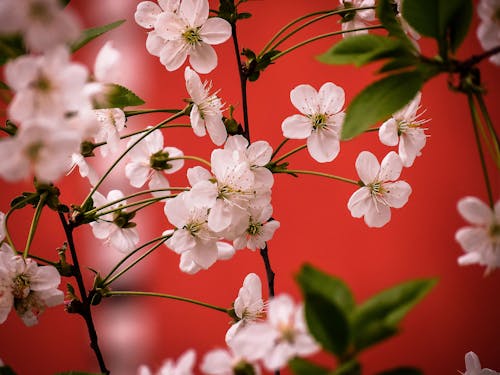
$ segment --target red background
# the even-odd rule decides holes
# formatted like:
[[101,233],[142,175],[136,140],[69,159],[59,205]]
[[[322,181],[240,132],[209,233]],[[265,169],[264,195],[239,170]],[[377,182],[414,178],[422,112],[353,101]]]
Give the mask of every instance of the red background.
[[[467,195],[486,197],[466,99],[463,95],[447,90],[446,77],[440,77],[427,84],[423,91],[422,108],[426,109],[425,118],[430,118],[428,143],[412,168],[403,170],[402,178],[411,184],[413,191],[407,206],[394,212],[391,222],[382,229],[370,229],[359,219],[351,218],[346,204],[354,189],[352,185],[312,176],[276,176],[273,191],[274,216],[282,224],[269,246],[272,264],[276,274],[276,293],[289,292],[297,300],[301,297],[293,278],[302,264],[308,262],[342,278],[350,285],[358,302],[383,289],[412,278],[437,277],[440,281],[430,295],[407,316],[400,335],[364,353],[360,358],[367,375],[396,365],[415,365],[429,374],[454,374],[463,369],[465,352],[476,351],[485,367],[500,370],[499,272],[483,278],[483,267],[458,267],[457,259],[463,252],[453,238],[455,231],[465,224],[456,211],[456,201]],[[138,297],[131,299],[106,300],[94,310],[104,352],[114,374],[134,374],[139,363],[144,363],[157,370],[164,358],[177,357],[189,347],[196,348],[199,362],[206,351],[222,346],[229,319],[223,314],[180,302]],[[318,88],[328,80],[343,87],[349,102],[373,77],[374,67],[330,66],[319,63],[314,57],[327,49],[336,39],[332,38],[308,45],[280,59],[266,70],[259,81],[249,84],[249,115],[253,140],[267,139],[275,148],[282,139],[281,122],[295,111],[289,100],[289,91],[299,84],[308,83]],[[168,73],[156,58],[145,51],[146,32],[133,22],[136,1],[90,0],[72,2],[70,8],[80,16],[85,28],[127,18],[123,26],[88,45],[74,57],[92,66],[96,53],[107,38],[115,40],[114,46],[122,52],[123,83],[147,101],[146,108],[182,108],[186,96],[182,69]],[[82,318],[65,313],[62,306],[47,310],[36,327],[27,328],[13,312],[0,328],[0,357],[20,374],[47,374],[70,369],[97,371]],[[230,261],[221,261],[208,270],[189,277],[178,270],[178,255],[162,247],[116,285],[115,289],[147,290],[180,295],[223,306],[231,305],[247,272],[256,272],[265,280],[264,269],[259,255],[248,250],[239,251]],[[264,1],[254,0],[241,6],[254,16],[238,25],[240,45],[258,52],[282,25],[304,13],[335,7],[336,1]],[[318,165],[304,152],[290,158],[291,168],[316,170],[357,179],[354,162],[360,150],[370,150],[380,159],[391,149],[379,144],[376,133],[370,133],[342,145],[339,157],[332,163]],[[235,118],[242,120],[241,102],[233,46],[230,41],[216,47],[220,65],[208,76],[226,103],[236,105]],[[104,275],[110,267],[110,259],[119,259],[120,253],[93,239],[87,227],[76,231],[83,265],[99,269]],[[32,252],[56,259],[54,249],[65,240],[54,213],[44,212]],[[198,155],[208,159],[212,148],[208,139],[195,137],[189,129],[165,131],[166,144],[180,148],[188,155]],[[169,225],[158,206],[138,215],[141,243],[161,234]],[[483,80],[488,91],[487,100],[494,122],[499,120],[498,69],[486,61],[480,64]],[[64,203],[79,203],[88,192],[88,184],[73,175],[60,182]],[[15,242],[23,246],[33,210],[27,208],[13,216],[11,223]],[[286,43],[285,47],[337,27],[337,19],[331,18],[305,30]],[[0,197],[0,210],[6,212],[11,199],[20,192],[32,189],[29,182],[13,185],[3,182]],[[458,56],[463,58],[482,52],[475,35],[477,21],[474,17],[474,23]],[[114,174],[101,190],[105,193],[118,184],[126,192],[132,192],[121,171]],[[163,119],[163,114],[131,119],[129,128],[153,124]],[[424,53],[431,56],[436,52],[434,42],[425,40],[421,43]],[[499,191],[498,175],[490,164],[495,199]],[[183,172],[170,179],[173,186],[187,184]],[[313,359],[329,366],[334,362],[327,355],[318,355]],[[90,288],[93,273],[83,269]],[[301,141],[291,141],[285,150],[301,145]]]

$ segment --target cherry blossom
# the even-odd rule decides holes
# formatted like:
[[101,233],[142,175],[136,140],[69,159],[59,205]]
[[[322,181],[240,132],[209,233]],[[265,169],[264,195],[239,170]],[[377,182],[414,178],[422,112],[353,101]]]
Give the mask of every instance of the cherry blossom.
[[229,350],[221,349],[215,349],[209,352],[204,356],[203,361],[200,367],[203,373],[211,375],[225,375],[248,374],[260,375],[261,373],[260,368],[257,363],[250,361],[240,354],[236,353],[234,348],[229,347]]
[[[183,159],[171,160],[171,158],[178,158],[183,156],[182,151],[174,147],[164,147],[164,139],[161,130],[155,130],[143,139],[130,150],[128,154],[131,160],[125,167],[125,173],[132,186],[137,187],[142,187],[149,179],[149,189],[164,189],[169,187],[169,183],[164,175],[174,173],[183,167],[184,163]],[[127,147],[129,147],[137,141],[141,135],[139,134],[130,139]],[[161,192],[152,192],[153,196],[163,196],[170,193],[167,191]]]
[[[99,239],[104,239],[115,248],[123,252],[129,252],[133,250],[139,241],[139,235],[134,223],[130,221],[134,215],[118,208],[126,204],[126,199],[111,205],[103,209],[104,211],[117,210],[98,217],[95,222],[90,223],[94,236]],[[103,206],[115,201],[122,199],[124,196],[122,192],[118,190],[111,190],[106,197],[96,191],[92,196],[96,207]]]
[[429,120],[418,120],[417,112],[421,98],[421,93],[418,93],[414,99],[407,105],[382,124],[379,130],[379,138],[382,143],[389,146],[396,146],[399,142],[399,148],[398,153],[405,167],[409,167],[413,165],[415,158],[421,154],[420,152],[425,145],[427,136],[421,126]]
[[486,368],[482,369],[481,366],[478,356],[473,352],[471,351],[467,353],[466,352],[465,359],[466,369],[465,373],[462,373],[462,375],[496,375],[500,374],[500,373]]
[[233,324],[227,332],[225,337],[226,343],[230,344],[231,341],[237,332],[248,323],[256,321],[264,316],[264,302],[262,298],[262,284],[259,276],[253,273],[249,273],[245,278],[242,286],[239,291],[238,295],[233,304],[234,312],[238,320]]
[[307,147],[310,154],[317,162],[328,162],[334,160],[338,154],[340,149],[340,139],[342,122],[345,114],[341,110],[345,101],[345,94],[342,88],[330,82],[326,82],[317,92],[312,86],[305,84],[299,85],[292,90],[290,94],[291,102],[302,114],[293,115],[285,119],[282,124],[283,135],[288,138],[295,139],[307,139]]
[[461,265],[467,265],[476,263],[486,266],[485,274],[488,274],[496,268],[500,266],[500,201],[497,201],[493,210],[478,198],[469,196],[461,199],[458,203],[458,210],[462,217],[472,225],[460,229],[455,233],[455,238],[462,247],[466,254],[459,257],[458,262]]
[[106,109],[102,109],[94,110],[94,112],[99,124],[99,129],[94,138],[95,143],[107,142],[99,148],[102,156],[107,156],[110,152],[113,153],[117,152],[119,148],[120,138],[120,132],[125,129],[126,119],[124,112],[118,108],[110,108]]
[[241,329],[234,337],[231,343],[232,347],[251,361],[258,360],[262,360],[265,367],[271,371],[283,368],[289,360],[296,356],[308,356],[320,350],[319,346],[309,334],[304,318],[304,314],[303,305],[295,306],[290,296],[283,294],[270,299],[266,321],[249,324]]
[[190,114],[190,121],[194,132],[197,136],[201,137],[205,135],[207,131],[213,143],[219,146],[225,142],[227,137],[227,132],[222,119],[222,108],[223,104],[216,94],[210,94],[212,84],[206,81],[202,84],[200,78],[197,73],[190,68],[186,66],[185,73],[186,88],[192,100],[193,104]]
[[11,309],[14,308],[23,321],[28,326],[32,326],[38,322],[38,316],[48,307],[56,306],[63,303],[64,297],[63,292],[57,289],[61,281],[60,275],[55,267],[51,266],[38,266],[36,262],[30,258],[23,259],[21,255],[14,255],[12,249],[4,243],[0,249],[0,324],[5,321]]
[[217,56],[212,45],[221,44],[231,37],[231,26],[226,20],[216,17],[208,18],[209,12],[209,5],[208,0],[183,0],[177,12],[160,12],[154,24],[154,28],[156,35],[165,41],[159,53],[160,61],[170,72],[179,68],[189,55],[189,62],[195,71],[204,74],[211,72],[217,66]]
[[62,4],[59,0],[3,0],[0,4],[0,33],[22,33],[26,45],[31,51],[42,52],[58,45],[74,41],[79,35],[80,29],[76,19],[72,14],[64,10]]
[[6,236],[5,219],[5,213],[4,213],[0,211],[0,244],[4,240]]
[[[482,46],[486,50],[490,50],[500,45],[500,1],[496,0],[481,0],[478,5],[477,11],[481,21],[477,30],[477,36]],[[490,61],[496,65],[500,65],[500,53],[497,53],[490,57]]]
[[[361,30],[353,32],[346,32],[347,31],[360,28],[364,28],[369,25],[369,22],[375,20],[375,13],[374,9],[368,9],[364,10],[361,10],[350,13],[342,20],[342,29],[345,33],[342,33],[343,37],[347,37],[355,35],[359,35],[368,33],[368,30]],[[341,6],[345,7],[347,9],[352,8],[371,7],[375,6],[375,0],[339,0]]]
[[[184,353],[179,357],[177,361],[170,359],[165,360],[161,367],[158,371],[154,373],[156,375],[194,375],[193,369],[196,359],[196,354],[194,350],[190,349]],[[150,369],[147,366],[141,365],[138,370],[138,375],[151,375],[153,374]]]
[[371,153],[367,151],[363,151],[358,156],[356,163],[356,169],[361,181],[364,185],[355,192],[349,200],[348,207],[352,216],[358,218],[364,216],[365,223],[370,227],[381,227],[388,223],[391,217],[391,212],[390,207],[399,208],[405,205],[411,192],[411,188],[409,184],[404,181],[396,181],[399,177],[403,167],[401,159],[396,153],[392,151],[386,155],[380,164],[375,156]]

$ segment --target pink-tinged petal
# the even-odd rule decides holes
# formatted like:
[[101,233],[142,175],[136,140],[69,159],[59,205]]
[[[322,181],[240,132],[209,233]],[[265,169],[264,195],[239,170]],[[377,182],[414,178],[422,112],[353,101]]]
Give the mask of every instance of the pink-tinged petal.
[[135,249],[136,246],[139,241],[139,236],[138,232],[136,228],[127,228],[125,229],[120,229],[113,232],[110,236],[110,241],[113,247],[117,249],[122,252],[127,253]]
[[209,13],[209,5],[208,0],[182,0],[179,10],[179,14],[188,22],[189,26],[194,27],[198,27],[204,24],[207,20]]
[[316,90],[310,85],[306,84],[302,84],[294,88],[290,93],[290,98],[292,103],[302,114],[307,115],[312,115],[318,113],[319,109],[318,100],[318,94]]
[[282,126],[283,136],[292,139],[304,139],[310,136],[313,128],[311,122],[311,121],[308,117],[301,115],[293,115],[288,117],[283,121]]
[[267,141],[256,141],[249,146],[248,151],[248,157],[252,165],[259,166],[265,166],[270,161],[273,151],[271,147]]
[[494,218],[497,223],[500,223],[500,200],[499,200],[495,203],[494,208]]
[[475,197],[469,196],[461,199],[458,203],[457,207],[459,212],[463,218],[472,224],[481,225],[489,225],[493,219],[493,215],[491,209],[482,201]]
[[264,366],[269,370],[274,371],[278,370],[284,367],[291,358],[295,356],[295,351],[293,346],[286,341],[283,341],[270,350],[270,352],[264,357],[263,362]]
[[146,48],[147,50],[151,55],[159,57],[162,50],[166,43],[165,39],[161,38],[155,31],[152,31],[147,34],[146,43]]
[[400,142],[398,151],[402,161],[404,167],[408,167],[412,166],[416,157],[420,154],[420,150],[425,146],[427,137],[422,129],[418,129],[410,133],[408,132],[402,135],[400,139]]
[[200,104],[204,99],[206,95],[205,89],[198,74],[188,66],[185,69],[184,75],[186,83],[186,88],[190,96],[193,100],[195,104]]
[[379,134],[378,132],[380,142],[385,145],[389,146],[393,146],[397,145],[399,140],[398,133],[398,127],[397,122],[393,117],[383,123],[379,129]]
[[187,172],[187,177],[190,185],[193,186],[202,181],[206,181],[212,178],[212,176],[210,172],[206,169],[202,167],[198,166],[190,168],[189,168]]
[[278,339],[278,332],[271,326],[267,323],[252,323],[254,324],[249,324],[241,328],[238,333],[234,336],[231,342],[231,346],[234,351],[238,353],[249,361],[254,361],[263,358],[271,349],[274,345],[275,340]]
[[210,208],[215,205],[218,194],[217,185],[209,181],[201,181],[192,187],[190,197],[194,205],[200,207],[205,207]]
[[194,350],[193,349],[189,349],[177,359],[176,368],[175,370],[180,374],[190,374],[192,371],[196,358],[196,354]]
[[5,79],[10,88],[15,91],[19,91],[25,89],[35,80],[39,73],[40,68],[39,63],[39,59],[28,55],[25,55],[18,58],[7,63],[5,67]]
[[[152,192],[151,194],[155,197],[165,197],[165,196],[170,194],[170,191],[168,189],[170,185],[168,181],[164,175],[159,171],[155,171],[151,176],[148,186],[150,190],[159,190],[161,189],[163,191]],[[166,198],[162,201],[164,201],[168,198]]]
[[295,312],[295,306],[291,297],[285,294],[282,294],[275,297],[269,301],[268,314],[268,320],[271,325],[275,327],[280,327],[281,324],[288,324],[291,318]]
[[185,30],[185,23],[183,19],[176,14],[167,12],[162,12],[164,13],[159,14],[156,21],[154,25],[154,30],[159,36],[167,41],[178,41],[184,43],[182,40],[182,34]]
[[6,320],[13,306],[14,302],[14,298],[10,290],[8,290],[2,286],[0,286],[0,324],[4,323]]
[[30,289],[34,291],[39,291],[56,288],[58,287],[61,281],[61,278],[56,268],[52,266],[39,266],[36,273],[30,280],[31,284],[30,285]]
[[474,252],[470,252],[459,257],[457,261],[459,265],[463,266],[466,265],[477,264],[482,262],[483,257],[481,253]]
[[[164,170],[164,173],[171,174],[172,174],[180,170],[184,165],[184,159],[179,159],[175,160],[169,160],[168,164],[170,165],[170,169]],[[184,153],[179,149],[175,147],[165,147],[162,151],[168,153],[170,158],[175,158],[184,156]]]
[[147,180],[151,171],[150,166],[141,162],[131,162],[126,165],[125,170],[125,175],[129,180],[131,185],[138,188],[143,186]]
[[224,146],[224,149],[229,150],[233,150],[244,151],[247,149],[248,145],[248,141],[241,135],[235,135],[233,136],[229,136]]
[[370,191],[367,187],[363,187],[354,192],[350,198],[348,202],[347,206],[350,211],[352,216],[356,218],[362,217],[366,212],[372,209],[373,204]]
[[112,42],[108,41],[100,50],[96,58],[94,68],[94,74],[96,79],[101,82],[116,82],[120,79],[118,73],[120,69],[116,69],[118,63],[121,58],[120,52],[112,46]]
[[191,255],[191,252],[185,252],[181,254],[181,256],[179,265],[179,269],[183,272],[189,274],[194,274],[201,270],[201,267],[194,262]]
[[174,232],[171,238],[166,241],[166,245],[177,254],[181,254],[185,252],[190,250],[196,246],[196,240],[190,233],[190,232],[184,229],[179,229]]
[[178,11],[179,9],[180,4],[180,0],[158,0],[158,4],[159,4],[163,11],[168,12],[172,12],[174,13]]
[[215,349],[206,354],[200,367],[203,372],[209,374],[231,374],[233,370],[232,369],[232,363],[233,359],[231,355],[225,350],[221,349]]
[[220,44],[228,40],[231,36],[232,31],[231,26],[227,21],[221,18],[217,17],[213,17],[208,19],[199,30],[199,33],[201,37],[203,42],[211,45],[215,45]]
[[168,200],[165,205],[164,210],[166,216],[169,222],[177,228],[181,228],[185,226],[188,220],[189,210],[186,204],[185,199],[186,193],[180,193],[177,197]]
[[198,137],[201,137],[206,135],[205,121],[203,120],[201,116],[197,105],[193,105],[193,106],[190,113],[190,120],[193,131]]
[[92,231],[94,236],[99,239],[106,239],[109,235],[114,226],[114,224],[113,223],[101,222],[93,222],[95,223],[91,223]]
[[214,264],[217,260],[217,247],[215,242],[202,243],[198,242],[195,247],[190,250],[193,258],[194,262],[204,269],[207,269]]
[[458,230],[455,235],[456,240],[466,252],[473,252],[484,253],[492,246],[490,238],[487,231],[483,228],[471,227],[465,227]]
[[333,161],[338,154],[340,150],[340,145],[338,137],[336,133],[330,131],[324,130],[317,131],[313,131],[307,140],[307,147],[310,154],[315,160],[322,163]]
[[358,156],[355,164],[358,175],[363,183],[367,185],[375,181],[378,176],[380,169],[380,165],[377,159],[371,152],[367,151],[362,151]]
[[217,232],[221,232],[228,228],[231,224],[232,220],[231,212],[232,213],[231,207],[222,200],[218,198],[215,203],[211,209],[208,216],[208,226],[212,231]]
[[314,354],[320,350],[319,346],[309,334],[305,333],[301,333],[296,335],[294,342],[294,348],[296,353],[300,356],[308,356]]
[[141,27],[151,29],[154,25],[159,14],[162,13],[162,9],[155,3],[150,1],[143,1],[137,5],[136,11],[134,14],[134,18],[137,24]]
[[377,203],[376,206],[366,212],[364,218],[365,223],[370,227],[374,227],[378,228],[383,226],[389,222],[391,218],[391,211],[389,207],[381,203]]
[[465,358],[466,370],[468,371],[477,370],[481,370],[481,365],[478,357],[474,352],[470,351],[471,352],[466,353]]
[[64,303],[64,293],[60,290],[52,288],[52,289],[40,291],[41,292],[36,292],[36,295],[42,299],[47,307],[51,307],[59,305]]
[[391,150],[384,158],[381,163],[379,178],[380,181],[394,181],[398,179],[401,173],[403,167],[401,159],[397,153]]
[[174,71],[180,67],[185,61],[188,55],[186,46],[183,41],[173,40],[167,42],[163,48],[160,53],[160,62],[165,66],[168,71]]
[[334,84],[330,82],[326,82],[328,83],[323,84],[318,93],[319,114],[320,113],[335,114],[340,112],[345,102],[345,92],[341,87]]
[[215,50],[208,44],[202,42],[197,45],[190,51],[190,55],[189,62],[193,69],[199,73],[204,74],[210,73],[217,65],[217,56]]
[[164,139],[161,130],[157,129],[144,138],[144,141],[147,148],[148,154],[148,156],[162,150],[164,146]]
[[391,183],[384,183],[383,187],[386,192],[384,198],[387,203],[392,207],[396,208],[400,208],[404,206],[407,202],[412,190],[410,185],[404,181],[398,181]]
[[226,141],[227,135],[227,131],[221,116],[215,115],[210,115],[205,117],[205,125],[209,134],[210,138],[215,145],[220,146]]
[[231,245],[228,243],[220,241],[218,241],[217,243],[216,241],[217,251],[217,259],[220,260],[227,260],[232,258],[232,257],[235,253],[235,248]]
[[30,119],[36,110],[36,99],[35,93],[31,90],[26,90],[14,96],[8,108],[8,112],[10,119],[20,123]]

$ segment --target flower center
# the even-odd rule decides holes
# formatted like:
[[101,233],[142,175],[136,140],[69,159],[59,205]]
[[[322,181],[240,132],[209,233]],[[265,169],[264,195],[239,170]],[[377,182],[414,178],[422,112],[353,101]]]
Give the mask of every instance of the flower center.
[[233,374],[236,375],[254,375],[256,374],[253,366],[249,363],[243,360],[242,360],[237,363],[237,364],[233,366]]
[[42,2],[35,2],[33,3],[32,3],[29,9],[29,15],[31,19],[41,21],[39,22],[45,23],[49,23],[52,19],[50,11],[48,6]]
[[493,242],[496,243],[500,244],[500,224],[498,224],[494,222],[490,227],[488,233],[489,231],[490,238],[491,236]]
[[31,87],[36,90],[43,93],[46,93],[51,91],[52,85],[51,81],[43,74],[40,74],[37,79],[37,80],[31,83]]
[[168,152],[160,151],[159,151],[150,156],[150,164],[151,168],[159,171],[164,170],[171,169],[172,165],[167,162],[170,161],[169,154]]
[[201,37],[199,33],[199,28],[188,28],[182,35],[182,36],[187,44],[194,45],[199,43],[202,41]]
[[29,159],[33,161],[37,160],[39,154],[44,145],[43,142],[39,141],[37,142],[32,143],[25,149],[25,153]]
[[252,236],[254,236],[260,233],[262,227],[262,223],[258,222],[251,222],[247,229],[247,233]]
[[327,125],[327,120],[328,116],[325,114],[320,113],[316,113],[310,117],[311,119],[312,125],[314,130],[320,130],[326,127]]
[[187,224],[186,224],[184,228],[185,229],[193,236],[195,236],[201,231],[203,223],[205,222],[191,222]]
[[127,212],[120,210],[118,210],[113,213],[113,223],[117,225],[118,227],[126,229],[127,228],[131,228],[136,226],[136,223],[130,222],[131,219],[135,216],[135,212]]
[[384,187],[382,183],[383,182],[375,182],[368,185],[367,186],[370,190],[371,194],[374,195],[378,196],[382,195],[387,192]]
[[30,280],[26,275],[22,274],[20,274],[15,277],[12,284],[12,293],[15,299],[23,299],[27,297],[29,295],[30,291]]

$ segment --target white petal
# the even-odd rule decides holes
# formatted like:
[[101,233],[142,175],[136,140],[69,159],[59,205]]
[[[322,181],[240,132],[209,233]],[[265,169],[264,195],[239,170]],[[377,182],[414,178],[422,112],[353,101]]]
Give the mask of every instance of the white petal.
[[307,140],[307,147],[310,154],[315,160],[322,163],[325,162],[329,162],[335,159],[338,154],[340,150],[340,145],[339,140],[337,134],[331,131],[323,130],[316,130],[318,131],[313,131]]
[[265,166],[270,161],[273,151],[271,147],[267,141],[257,141],[253,143],[248,147],[248,157],[252,165],[259,166]]
[[61,278],[56,268],[52,266],[39,266],[36,273],[30,280],[31,284],[30,289],[34,291],[39,291],[56,288],[58,287],[61,281]]
[[206,116],[205,123],[206,128],[213,143],[218,146],[222,145],[226,141],[227,135],[227,131],[222,119],[222,116],[218,116],[209,115],[211,116]]
[[147,179],[151,171],[151,168],[143,163],[137,162],[131,162],[126,165],[125,170],[125,175],[129,180],[131,185],[138,188],[143,186]]
[[153,28],[155,22],[158,16],[162,11],[160,7],[156,3],[149,1],[143,1],[137,5],[136,11],[134,14],[134,18],[137,24],[144,28]]
[[362,217],[367,211],[371,209],[372,205],[372,201],[370,191],[367,187],[363,187],[354,192],[350,198],[347,206],[350,211],[352,216],[356,218]]
[[483,225],[489,225],[493,217],[491,209],[482,201],[475,197],[469,196],[461,199],[458,203],[457,207],[459,212],[463,218],[472,224]]
[[391,212],[388,206],[379,203],[376,207],[374,207],[366,212],[364,218],[366,224],[370,227],[382,227],[390,221],[391,216]]
[[194,262],[204,269],[207,269],[214,264],[217,260],[217,247],[215,242],[209,242],[205,243],[198,243],[191,251]]
[[231,25],[225,20],[221,18],[217,17],[213,17],[208,19],[204,24],[199,31],[202,41],[206,43],[211,45],[215,45],[220,44],[228,40],[231,36]]
[[112,47],[112,42],[108,41],[100,50],[96,58],[94,68],[94,74],[97,80],[101,82],[116,82],[119,80],[119,76],[117,66],[121,57],[121,55],[119,51]]
[[482,228],[470,227],[465,227],[458,230],[455,235],[455,238],[466,252],[473,252],[484,253],[492,246],[491,241],[486,230]]
[[232,258],[232,257],[235,253],[235,248],[226,242],[218,241],[217,243],[216,241],[217,251],[217,259],[220,260],[227,260]]
[[294,88],[290,93],[290,98],[293,105],[303,114],[308,115],[312,115],[318,113],[319,109],[318,102],[318,94],[316,90],[311,86],[307,84],[303,84]]
[[330,82],[326,82],[328,83],[323,84],[319,91],[318,96],[319,112],[329,114],[335,114],[341,111],[345,101],[345,92],[341,87],[334,84]]
[[404,206],[407,202],[410,194],[411,194],[412,190],[409,184],[404,181],[397,181],[393,183],[387,183],[383,184],[384,189],[387,191],[385,195],[385,199],[390,206],[396,208],[400,208]]
[[152,31],[148,33],[146,40],[146,48],[147,50],[151,55],[159,57],[161,53],[161,51],[165,45],[166,43],[165,39],[161,38],[155,31]]
[[217,56],[215,50],[208,44],[201,42],[190,52],[190,56],[189,61],[193,69],[199,73],[206,74],[211,72],[217,65]]
[[180,67],[185,61],[188,55],[185,43],[179,40],[172,40],[166,42],[163,48],[160,53],[160,62],[165,66],[168,71],[174,71]]
[[363,183],[367,185],[375,181],[379,173],[380,169],[380,165],[377,159],[371,152],[367,151],[362,151],[358,156],[355,164],[358,175]]
[[282,126],[283,136],[292,139],[304,139],[310,136],[313,128],[311,122],[311,121],[308,117],[301,115],[293,115],[288,117],[283,121]]
[[385,145],[389,146],[393,146],[397,145],[399,140],[398,133],[398,127],[397,123],[395,119],[391,118],[383,123],[380,128],[378,133],[380,142]]
[[228,374],[232,373],[232,361],[233,359],[230,355],[226,350],[218,349],[210,351],[206,354],[200,367],[203,372],[209,374],[216,374],[214,375],[223,374]]
[[190,27],[198,27],[203,25],[207,20],[209,13],[209,4],[207,0],[182,0],[179,10],[179,14],[188,21]]
[[403,167],[401,159],[397,153],[391,150],[384,158],[381,163],[379,178],[380,181],[394,181],[398,179],[401,173]]

